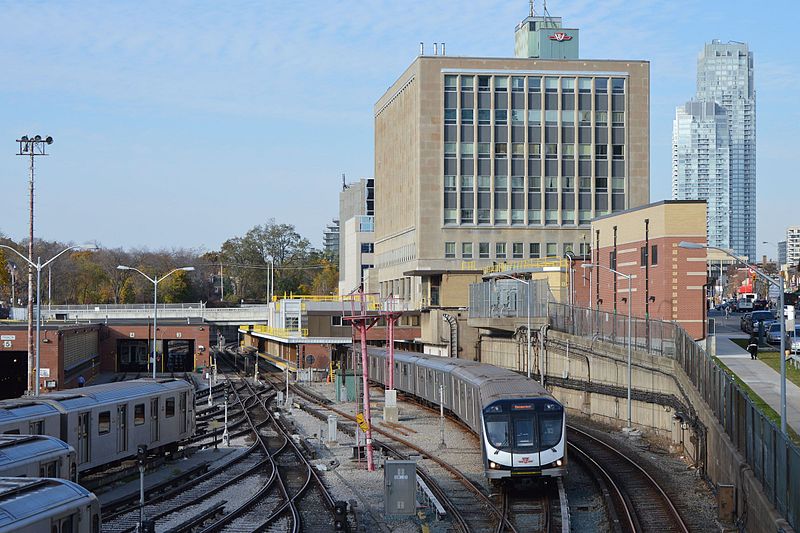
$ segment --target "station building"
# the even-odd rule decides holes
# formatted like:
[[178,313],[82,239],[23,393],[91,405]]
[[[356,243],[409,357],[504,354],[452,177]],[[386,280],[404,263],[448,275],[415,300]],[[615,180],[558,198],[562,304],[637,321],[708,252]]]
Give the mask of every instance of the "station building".
[[[666,200],[598,218],[591,223],[594,240],[591,275],[592,284],[590,300],[601,310],[627,314],[627,297],[631,297],[632,316],[676,322],[696,339],[705,337],[705,315],[708,255],[706,249],[685,249],[678,246],[682,240],[706,245],[706,202],[702,200]],[[631,287],[629,296],[627,278],[609,272],[609,268],[631,277]]]
[[[41,326],[40,341],[40,390],[58,390],[76,387],[80,375],[88,382],[101,372],[140,373],[144,375],[152,371],[148,364],[152,348],[152,321],[137,320],[74,324],[46,322]],[[159,372],[189,372],[209,364],[209,325],[205,323],[187,324],[187,320],[165,320],[158,323],[157,347]],[[24,394],[27,383],[27,325],[21,321],[0,324],[0,363],[4,370],[0,379],[0,398],[14,398]]]
[[456,57],[420,54],[375,104],[375,250],[376,280],[381,297],[400,296],[415,310],[425,305],[425,271],[441,272],[483,268],[507,261],[587,254],[591,243],[591,219],[646,204],[649,200],[649,63],[645,61],[578,59],[577,30],[562,28],[559,18],[530,16],[517,27],[517,58]]

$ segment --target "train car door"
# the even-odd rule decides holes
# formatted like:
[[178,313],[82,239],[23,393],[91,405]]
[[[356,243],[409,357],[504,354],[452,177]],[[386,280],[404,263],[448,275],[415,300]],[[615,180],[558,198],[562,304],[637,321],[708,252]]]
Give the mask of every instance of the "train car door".
[[127,409],[127,404],[123,404],[117,406],[117,419],[118,423],[117,428],[117,452],[119,453],[126,452],[128,448],[127,445],[128,440]]
[[78,463],[83,464],[90,461],[90,412],[78,413],[78,432],[77,447]]
[[179,407],[180,415],[180,423],[181,433],[184,434],[188,431],[187,426],[187,393],[184,392],[180,394]]
[[151,401],[151,442],[155,442],[159,440],[159,399],[154,397]]

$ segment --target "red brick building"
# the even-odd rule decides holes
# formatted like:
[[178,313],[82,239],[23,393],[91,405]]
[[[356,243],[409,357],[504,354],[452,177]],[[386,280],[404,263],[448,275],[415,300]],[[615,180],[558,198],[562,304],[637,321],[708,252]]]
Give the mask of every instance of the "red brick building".
[[707,251],[703,249],[685,249],[678,246],[681,240],[706,244],[706,201],[662,201],[595,219],[592,223],[593,250],[591,260],[597,266],[582,273],[586,277],[591,277],[591,299],[603,310],[627,314],[628,280],[624,277],[610,273],[609,268],[631,277],[632,316],[677,322],[696,339],[705,337],[705,292],[707,280]]
[[[40,344],[40,387],[41,391],[66,389],[76,387],[79,375],[88,381],[101,372],[114,372],[149,373],[148,361],[152,346],[152,323],[144,321],[73,325],[46,323],[41,327]],[[209,324],[188,324],[184,321],[166,320],[158,326],[157,345],[159,372],[183,372],[207,365],[209,356]],[[27,381],[27,329],[24,322],[0,324],[0,364],[4,370],[0,374],[0,398],[18,397],[25,392]]]

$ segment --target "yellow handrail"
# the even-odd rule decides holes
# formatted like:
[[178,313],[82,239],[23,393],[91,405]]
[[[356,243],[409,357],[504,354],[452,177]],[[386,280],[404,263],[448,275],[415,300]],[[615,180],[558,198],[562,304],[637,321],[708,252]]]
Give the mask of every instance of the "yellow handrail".
[[527,259],[501,263],[489,266],[483,269],[484,274],[496,273],[539,268],[555,267],[560,269],[564,269],[568,268],[568,260],[559,258],[546,258],[542,259]]
[[286,338],[293,337],[307,337],[309,332],[307,328],[297,329],[280,328],[264,325],[254,325],[251,327],[252,331],[269,335]]

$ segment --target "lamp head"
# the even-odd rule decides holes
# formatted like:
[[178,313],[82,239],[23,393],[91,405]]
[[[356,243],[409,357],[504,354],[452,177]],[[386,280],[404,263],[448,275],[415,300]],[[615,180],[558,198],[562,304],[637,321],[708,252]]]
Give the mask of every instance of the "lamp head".
[[36,135],[33,140],[36,142],[40,142],[42,139],[43,138],[39,135]]
[[53,139],[52,136],[47,136],[49,137],[46,137],[45,141],[48,145],[53,143]]
[[22,142],[28,142],[29,140],[28,136],[27,135],[23,135],[20,140]]
[[702,249],[707,248],[707,246],[699,243],[690,242],[686,241],[681,241],[678,245],[678,247],[686,249]]
[[98,251],[99,247],[95,244],[87,243],[88,244],[83,244],[78,246],[77,249],[85,251]]
[[189,267],[185,267],[179,268],[179,270],[186,271],[194,271],[195,269],[194,267],[190,266]]
[[594,264],[590,263],[584,263],[580,266],[583,268],[593,268],[594,266]]
[[117,268],[119,270],[131,270],[131,267],[126,266],[122,265],[118,265]]

